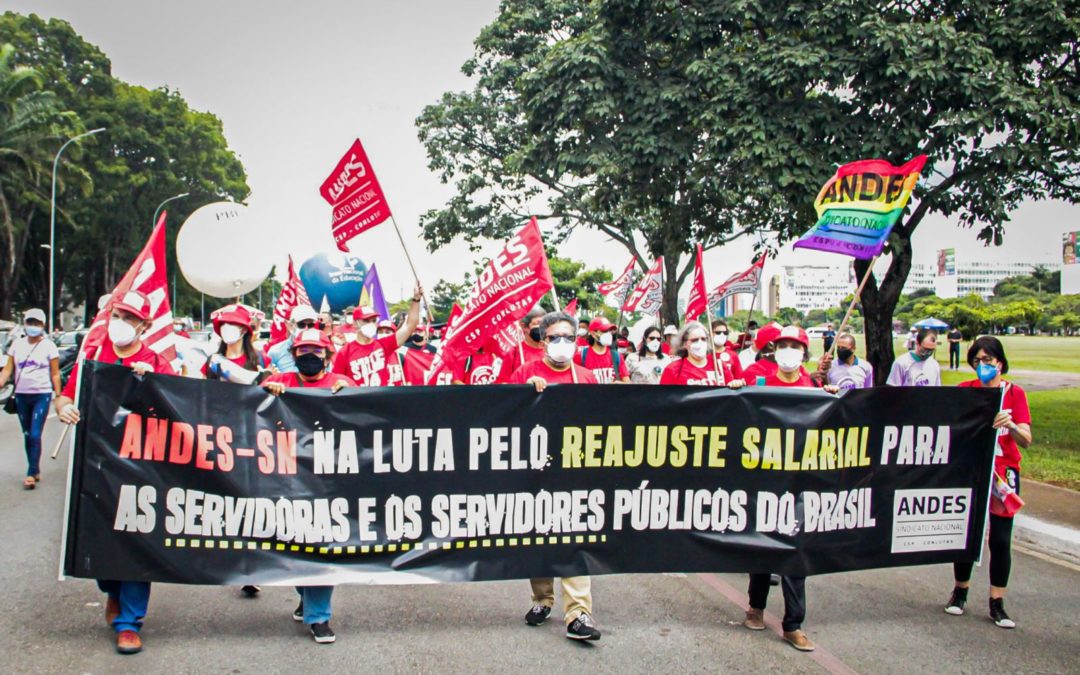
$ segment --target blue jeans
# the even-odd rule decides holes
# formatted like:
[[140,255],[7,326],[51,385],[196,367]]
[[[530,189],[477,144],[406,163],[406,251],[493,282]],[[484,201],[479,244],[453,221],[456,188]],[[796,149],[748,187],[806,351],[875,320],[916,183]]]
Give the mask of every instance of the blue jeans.
[[100,590],[108,594],[109,598],[117,599],[119,603],[119,613],[112,625],[116,632],[127,630],[138,632],[142,626],[142,620],[147,612],[151,588],[151,584],[147,582],[98,580],[97,583]]
[[334,586],[307,586],[295,588],[300,596],[303,603],[304,617],[303,623],[310,625],[329,621],[332,615],[331,600]]
[[18,417],[23,431],[26,455],[28,463],[27,476],[36,476],[40,474],[40,460],[42,449],[41,439],[44,425],[48,415],[49,405],[52,397],[52,393],[39,393],[37,394],[14,394]]

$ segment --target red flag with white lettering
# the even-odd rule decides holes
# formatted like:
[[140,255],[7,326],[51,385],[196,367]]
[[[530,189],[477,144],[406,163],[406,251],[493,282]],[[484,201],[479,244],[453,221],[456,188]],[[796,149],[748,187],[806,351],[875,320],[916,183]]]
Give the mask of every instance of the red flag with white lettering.
[[757,294],[760,289],[760,280],[766,256],[764,252],[747,270],[734,274],[717,287],[710,291],[708,295],[708,302],[710,306],[715,306],[727,297],[737,294]]
[[688,320],[695,320],[707,311],[708,307],[707,300],[707,293],[703,267],[703,253],[701,244],[696,245],[695,272],[691,287],[689,299],[687,304],[686,315]]
[[[172,326],[173,320],[169,299],[165,249],[166,243],[165,225],[166,211],[162,213],[147,243],[125,275],[112,291],[111,298],[121,298],[129,291],[136,290],[146,295],[150,302],[150,315],[151,325],[142,336],[142,342],[170,362],[176,358],[175,337]],[[111,299],[94,318],[82,347],[81,354],[88,359],[94,359],[102,346],[108,342],[107,328],[112,306]]]
[[636,259],[632,256],[623,272],[614,280],[598,286],[597,289],[600,294],[605,297],[604,303],[614,309],[620,309],[628,294],[633,286],[633,281],[636,263]]
[[269,345],[272,346],[281,342],[288,338],[287,322],[293,309],[299,305],[311,305],[310,301],[302,282],[295,272],[291,254],[288,258],[288,280],[283,286],[274,308]]
[[475,351],[488,343],[489,339],[504,332],[528,313],[553,286],[553,282],[537,221],[533,218],[507,242],[503,250],[494,257],[481,273],[464,306],[460,318],[447,327],[441,347],[446,361],[455,355],[465,355]]
[[389,207],[371,164],[358,138],[337,164],[334,170],[320,187],[320,193],[333,209],[331,225],[335,243],[340,251],[348,252],[347,242],[354,237],[392,217]]
[[663,255],[656,260],[653,266],[639,282],[624,304],[621,310],[632,312],[636,311],[648,315],[655,315],[659,313],[662,302],[662,291]]

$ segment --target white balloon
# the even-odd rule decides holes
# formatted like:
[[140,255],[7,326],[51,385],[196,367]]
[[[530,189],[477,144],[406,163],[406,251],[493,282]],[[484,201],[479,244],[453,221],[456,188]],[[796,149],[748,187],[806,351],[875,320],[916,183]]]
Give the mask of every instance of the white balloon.
[[229,202],[218,202],[201,207],[190,215],[181,227],[176,240],[177,261],[184,277],[193,288],[213,297],[234,298],[256,289],[270,274],[272,263],[262,252],[257,224],[249,217],[245,205]]

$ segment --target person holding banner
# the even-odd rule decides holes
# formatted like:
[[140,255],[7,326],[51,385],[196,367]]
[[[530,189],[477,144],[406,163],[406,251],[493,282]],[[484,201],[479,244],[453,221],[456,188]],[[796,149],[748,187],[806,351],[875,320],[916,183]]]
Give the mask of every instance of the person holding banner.
[[[961,387],[1002,389],[1002,410],[995,416],[992,426],[998,430],[998,445],[995,460],[989,519],[990,581],[989,616],[999,628],[1013,629],[1016,624],[1004,610],[1004,599],[1011,570],[1011,546],[1013,518],[1019,508],[1021,448],[1029,448],[1032,442],[1031,418],[1026,393],[1018,385],[1001,379],[1008,371],[1008,361],[1001,342],[993,336],[981,336],[973,342],[967,353],[967,362],[976,371],[977,379],[959,383]],[[945,610],[950,615],[963,615],[974,563],[954,563],[955,585]]]
[[728,379],[724,370],[720,368],[711,347],[712,341],[708,330],[699,321],[689,321],[683,327],[678,336],[676,358],[666,367],[661,375],[660,384],[690,385],[719,387],[724,386],[733,389],[741,388],[746,383],[741,379]]
[[333,358],[332,372],[349,377],[359,386],[392,386],[388,365],[396,361],[396,351],[413,333],[419,323],[422,290],[418,283],[414,290],[409,311],[404,322],[392,337],[377,339],[379,315],[371,306],[361,306],[354,311],[353,316],[357,323],[357,333],[356,340],[344,345]]
[[603,316],[596,316],[589,324],[588,346],[580,350],[578,361],[582,366],[592,371],[600,384],[629,382],[629,375],[625,360],[620,355],[616,348],[616,326]]
[[542,360],[546,352],[540,325],[542,319],[547,312],[540,306],[536,306],[522,318],[521,324],[525,338],[509,351],[504,356],[498,381],[500,383],[508,383],[511,376],[525,365]]
[[663,341],[660,329],[655,326],[649,326],[644,332],[640,349],[636,352],[631,353],[627,356],[626,365],[630,375],[630,382],[637,384],[658,384],[662,373],[672,360],[668,355],[662,352],[662,345]]
[[[598,384],[592,371],[574,362],[576,339],[574,317],[562,312],[552,312],[543,316],[537,326],[543,341],[545,353],[542,358],[522,365],[509,377],[508,384],[532,384],[539,394],[550,384]],[[599,640],[602,634],[595,626],[592,616],[591,578],[587,576],[562,577],[566,637],[575,640]],[[548,620],[554,603],[554,578],[530,578],[533,605],[524,618],[528,626],[540,626]]]
[[292,355],[293,341],[300,331],[317,328],[318,322],[318,316],[313,307],[305,304],[299,304],[291,310],[289,321],[289,336],[281,342],[270,347],[268,351],[268,356],[275,371],[279,373],[296,372],[296,366]]
[[217,353],[209,357],[200,370],[205,379],[231,381],[246,384],[252,383],[267,364],[263,357],[253,347],[252,314],[241,305],[229,305],[212,314],[213,330],[222,339]]
[[[149,373],[176,375],[175,371],[167,360],[142,342],[141,338],[151,327],[151,302],[141,291],[130,290],[120,297],[110,299],[111,307],[107,332],[108,338],[94,354],[94,360],[122,365],[131,368],[139,377]],[[108,595],[104,616],[116,633],[116,650],[122,654],[135,654],[143,649],[140,631],[147,612],[151,588],[151,583],[137,581],[97,580],[98,588]],[[66,386],[55,402],[58,417],[64,424],[77,424],[80,419],[80,414],[74,402],[77,383],[79,379],[80,362],[76,362]]]
[[891,386],[941,386],[941,374],[940,367],[934,356],[937,340],[937,334],[935,330],[928,328],[920,328],[915,335],[914,348],[896,358],[894,362],[886,383]]
[[831,365],[827,373],[827,382],[845,390],[867,388],[873,387],[873,366],[868,362],[858,358],[855,354],[856,345],[854,336],[849,333],[842,333],[836,340],[836,359]]
[[[326,372],[332,345],[330,341],[322,331],[315,329],[304,329],[296,336],[293,346],[293,355],[297,368],[296,372],[278,373],[266,379],[261,386],[273,395],[279,396],[288,388],[329,388],[334,394],[346,387],[356,386],[350,378],[336,373]],[[291,618],[307,625],[315,642],[321,644],[333,643],[337,638],[329,624],[332,614],[332,604],[333,586],[305,586],[296,588],[301,599]]]

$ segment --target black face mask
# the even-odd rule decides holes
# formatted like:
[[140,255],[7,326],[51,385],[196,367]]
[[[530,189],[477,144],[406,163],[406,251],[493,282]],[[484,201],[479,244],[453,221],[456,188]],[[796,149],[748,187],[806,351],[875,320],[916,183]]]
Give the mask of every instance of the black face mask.
[[536,342],[542,341],[543,336],[539,327],[529,329],[529,335],[530,339]]
[[419,344],[423,341],[423,337],[418,334],[412,334],[409,339],[410,343]]
[[317,354],[309,353],[295,357],[295,362],[299,373],[305,376],[310,377],[317,375],[324,369],[324,361],[322,357]]
[[840,360],[845,362],[853,356],[853,351],[849,349],[841,348],[837,348],[837,356]]

